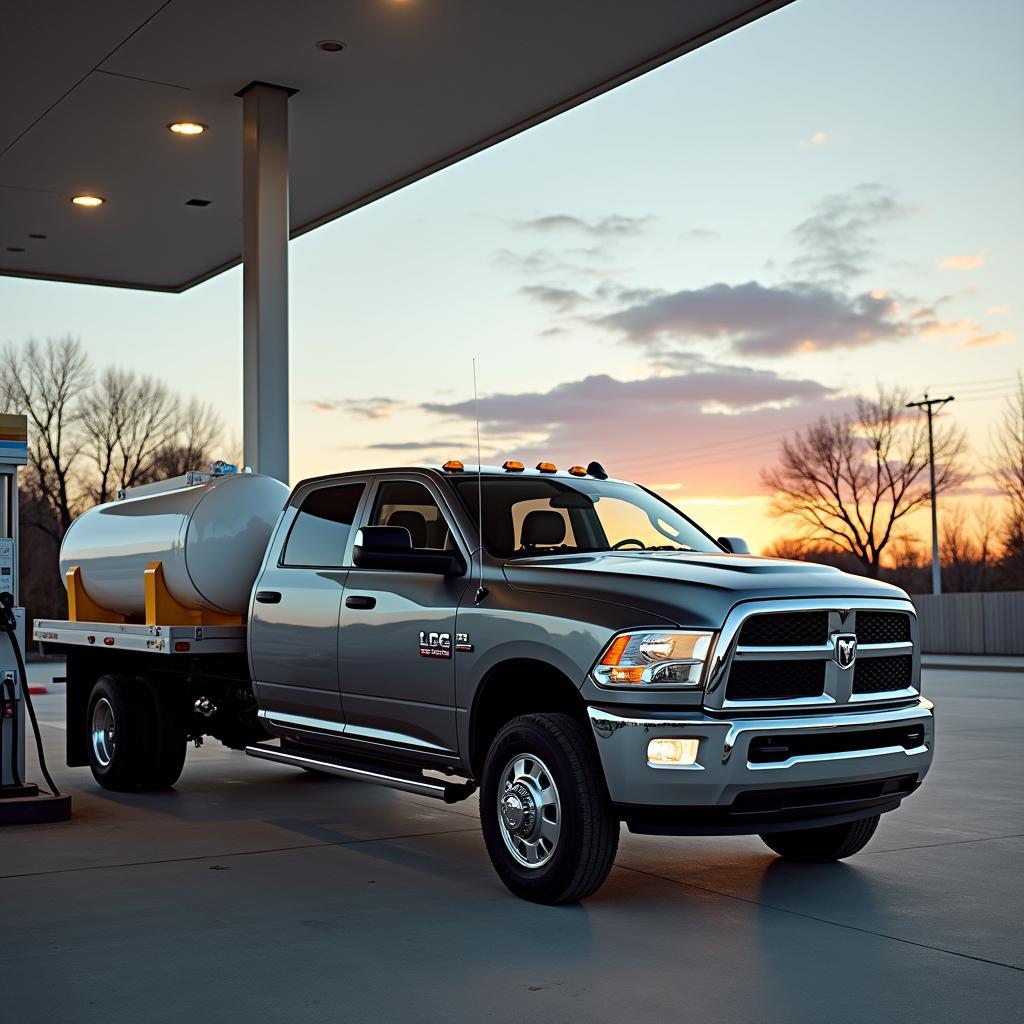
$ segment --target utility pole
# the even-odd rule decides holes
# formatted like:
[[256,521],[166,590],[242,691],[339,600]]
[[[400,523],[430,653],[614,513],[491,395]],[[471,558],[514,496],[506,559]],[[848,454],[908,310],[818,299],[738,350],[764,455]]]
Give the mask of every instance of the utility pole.
[[941,594],[941,577],[937,517],[937,505],[933,421],[934,412],[955,399],[953,395],[938,399],[929,399],[926,391],[924,397],[921,401],[907,403],[907,407],[924,409],[927,416],[930,480],[932,533],[932,594]]

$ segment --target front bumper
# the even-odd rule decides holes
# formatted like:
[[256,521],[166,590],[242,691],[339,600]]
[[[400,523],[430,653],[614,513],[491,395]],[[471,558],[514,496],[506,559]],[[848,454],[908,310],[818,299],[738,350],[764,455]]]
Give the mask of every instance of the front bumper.
[[[610,795],[631,830],[644,832],[724,834],[761,832],[851,820],[892,809],[920,784],[932,761],[934,744],[933,704],[921,696],[911,706],[784,717],[716,717],[697,711],[648,711],[632,716],[623,707],[589,705],[588,712]],[[647,745],[653,738],[693,738],[699,740],[696,764],[684,767],[653,766],[647,760]],[[781,754],[764,753],[773,745]]]

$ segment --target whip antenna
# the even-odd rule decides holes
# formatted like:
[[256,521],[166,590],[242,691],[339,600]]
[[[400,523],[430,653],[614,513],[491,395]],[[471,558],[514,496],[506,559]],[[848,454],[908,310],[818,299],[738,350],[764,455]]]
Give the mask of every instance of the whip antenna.
[[476,363],[475,356],[472,360],[474,399],[474,413],[476,432],[477,455],[478,515],[478,543],[479,575],[478,586],[475,597],[475,602],[479,603],[489,593],[484,585],[484,575],[483,512],[482,467],[480,419],[479,415]]

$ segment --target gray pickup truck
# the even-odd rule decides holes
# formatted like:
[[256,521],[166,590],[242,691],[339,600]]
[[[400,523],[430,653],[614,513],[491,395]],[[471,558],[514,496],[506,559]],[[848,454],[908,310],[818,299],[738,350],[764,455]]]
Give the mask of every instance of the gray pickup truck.
[[[665,835],[758,834],[781,858],[827,862],[855,854],[869,841],[881,817],[919,787],[934,756],[933,711],[920,686],[920,651],[914,607],[900,589],[825,566],[750,556],[739,538],[713,538],[664,499],[637,484],[610,479],[601,467],[475,467],[453,462],[441,467],[379,470],[309,479],[273,498],[274,519],[244,528],[259,567],[243,582],[249,606],[240,619],[190,609],[165,564],[169,597],[160,598],[159,559],[148,564],[145,618],[128,607],[107,614],[96,594],[118,601],[100,573],[68,566],[70,619],[35,622],[35,639],[67,657],[67,757],[69,765],[89,765],[99,785],[117,790],[172,786],[182,769],[187,743],[210,735],[257,758],[386,785],[454,803],[479,789],[483,838],[498,876],[519,897],[552,904],[583,900],[600,886],[612,867],[622,821],[632,832]],[[151,555],[125,530],[132,496],[101,508],[135,559]],[[114,541],[97,554],[114,587],[125,585]],[[215,559],[217,530],[205,525],[193,547]],[[219,482],[187,481],[156,501]]]

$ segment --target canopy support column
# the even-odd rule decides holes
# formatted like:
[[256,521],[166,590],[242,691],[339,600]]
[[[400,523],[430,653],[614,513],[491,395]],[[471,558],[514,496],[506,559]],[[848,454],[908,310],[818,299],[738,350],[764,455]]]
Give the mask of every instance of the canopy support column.
[[254,81],[239,93],[243,101],[243,441],[245,465],[289,483],[288,241],[289,237],[288,140],[288,100],[294,90]]

